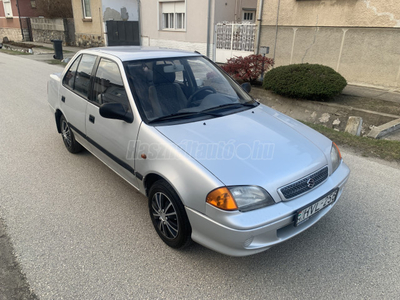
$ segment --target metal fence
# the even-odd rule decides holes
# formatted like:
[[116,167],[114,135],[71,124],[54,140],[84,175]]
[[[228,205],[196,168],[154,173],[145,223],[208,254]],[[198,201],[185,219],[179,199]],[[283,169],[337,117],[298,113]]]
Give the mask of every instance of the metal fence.
[[256,24],[221,23],[216,24],[216,34],[217,32],[216,41],[216,48],[219,49],[239,51],[245,51],[254,52],[254,44],[255,40]]

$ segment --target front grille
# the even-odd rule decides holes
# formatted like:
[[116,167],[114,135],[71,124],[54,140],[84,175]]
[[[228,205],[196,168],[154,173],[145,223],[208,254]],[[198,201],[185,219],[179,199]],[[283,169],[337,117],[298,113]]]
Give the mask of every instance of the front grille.
[[[280,193],[285,199],[285,200],[289,200],[300,195],[310,191],[327,179],[328,175],[328,168],[326,165],[325,167],[305,177],[283,187],[279,189]],[[311,186],[312,181],[313,181],[313,185]]]

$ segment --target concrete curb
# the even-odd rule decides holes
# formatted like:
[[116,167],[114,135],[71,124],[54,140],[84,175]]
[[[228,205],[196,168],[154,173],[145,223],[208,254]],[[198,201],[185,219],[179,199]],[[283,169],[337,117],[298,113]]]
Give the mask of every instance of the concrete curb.
[[6,50],[17,51],[19,52],[32,54],[33,52],[31,48],[24,48],[16,46],[5,44],[4,43],[2,48]]
[[390,133],[391,133],[399,129],[400,129],[400,119],[397,119],[382,125],[374,128],[369,132],[368,137],[378,139],[383,137]]

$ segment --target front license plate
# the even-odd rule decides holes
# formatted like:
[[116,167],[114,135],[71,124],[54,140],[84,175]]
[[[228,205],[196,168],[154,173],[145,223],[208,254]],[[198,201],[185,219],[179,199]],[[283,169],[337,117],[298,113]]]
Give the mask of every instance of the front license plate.
[[334,202],[338,193],[338,189],[335,189],[335,190],[324,196],[323,198],[319,199],[312,204],[306,207],[301,209],[296,213],[295,218],[295,226],[297,226],[306,221],[313,215]]

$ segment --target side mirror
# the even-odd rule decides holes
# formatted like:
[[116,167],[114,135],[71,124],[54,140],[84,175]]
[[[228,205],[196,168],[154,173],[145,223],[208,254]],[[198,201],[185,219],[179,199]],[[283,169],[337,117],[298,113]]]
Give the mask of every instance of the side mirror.
[[241,85],[242,89],[248,93],[250,93],[251,89],[251,84],[248,82],[243,83]]
[[106,103],[102,105],[101,104],[99,112],[102,117],[110,119],[116,119],[125,121],[129,123],[133,123],[133,115],[131,112],[127,112],[121,103]]

